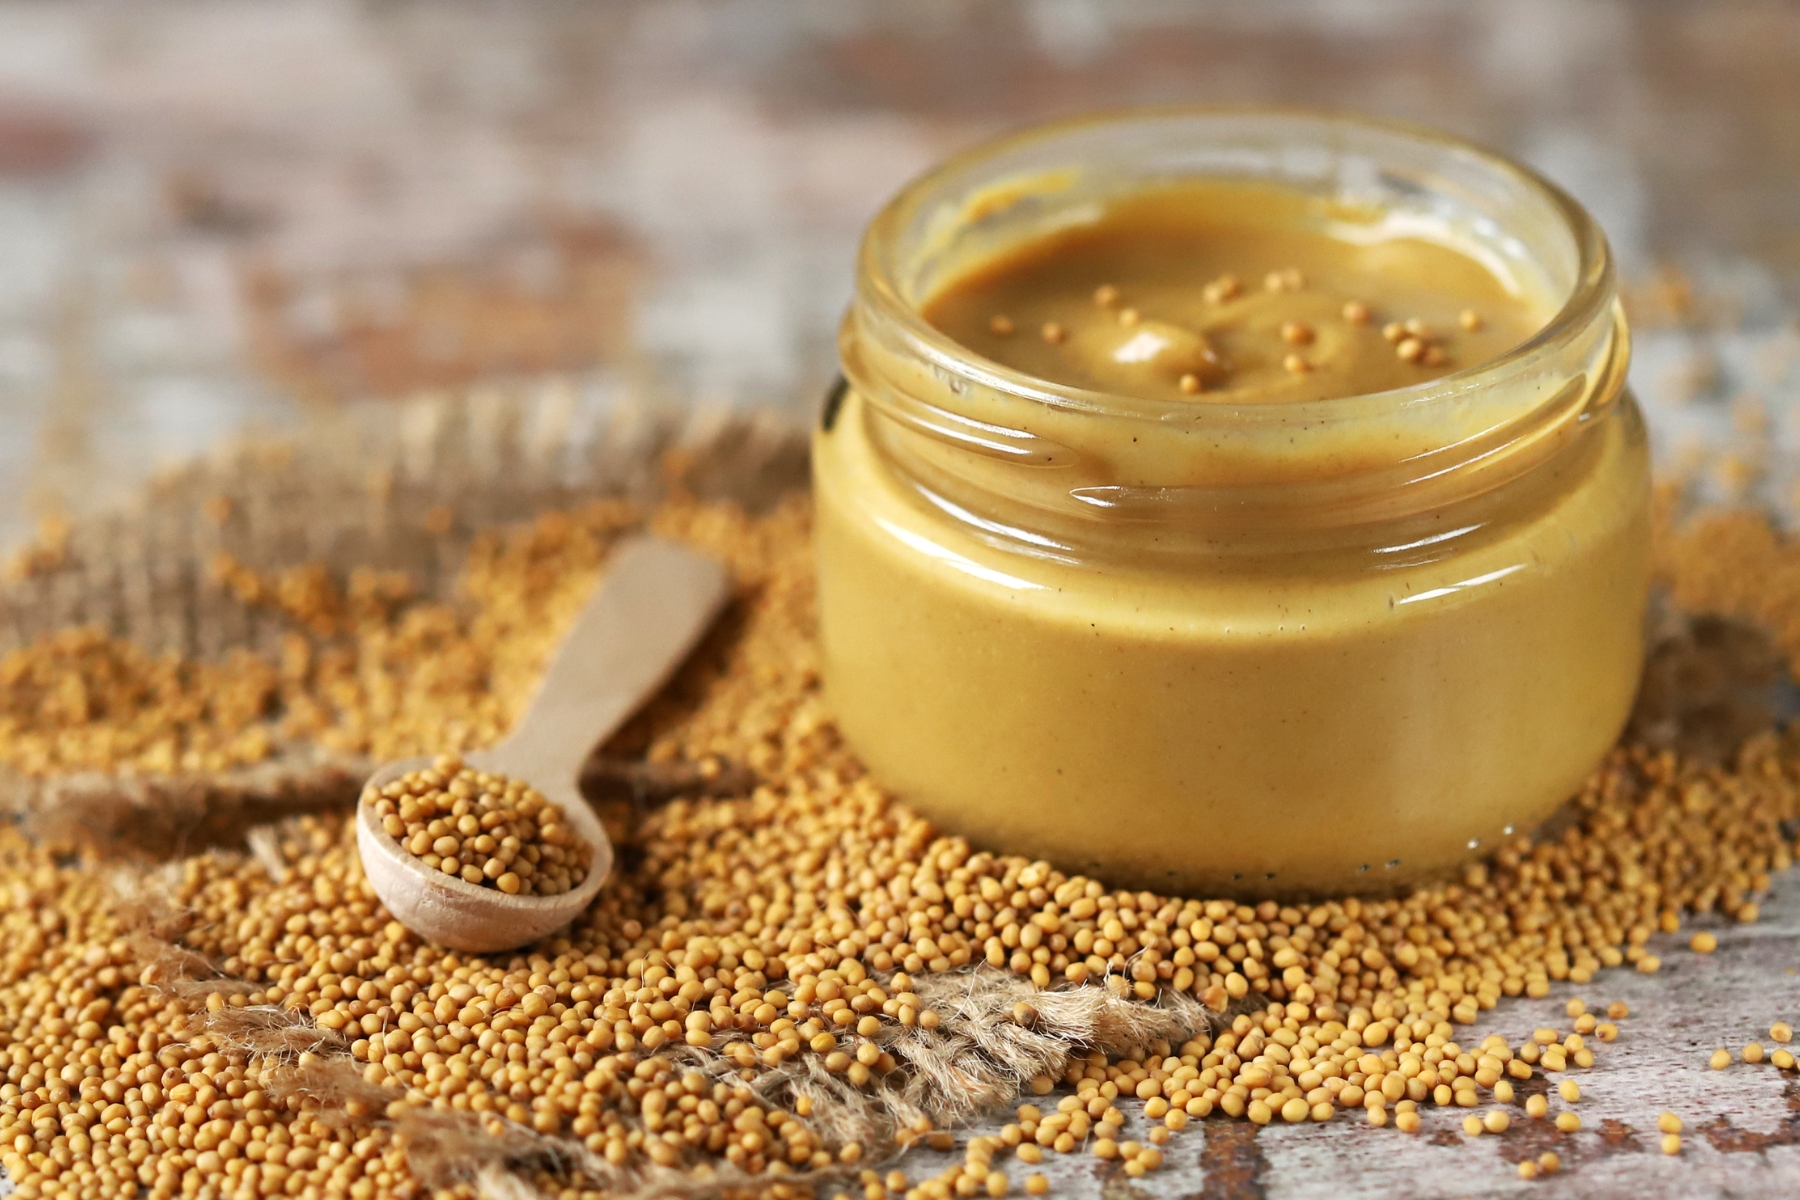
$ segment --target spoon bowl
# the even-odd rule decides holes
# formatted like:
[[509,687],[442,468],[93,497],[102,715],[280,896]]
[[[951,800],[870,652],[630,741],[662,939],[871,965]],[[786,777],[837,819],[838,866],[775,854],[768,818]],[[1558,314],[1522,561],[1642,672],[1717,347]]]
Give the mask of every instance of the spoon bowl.
[[[563,816],[570,828],[591,848],[591,859],[581,883],[567,892],[550,896],[512,895],[434,870],[399,845],[380,825],[371,804],[358,801],[357,838],[365,873],[394,918],[421,937],[457,950],[485,953],[533,942],[567,924],[587,908],[610,873],[614,857],[612,845],[596,815],[572,783],[547,780],[540,784],[527,779]],[[411,772],[431,766],[433,759],[418,758],[387,763],[370,778],[367,788],[379,789]],[[512,775],[489,753],[463,754],[465,764],[479,771]]]

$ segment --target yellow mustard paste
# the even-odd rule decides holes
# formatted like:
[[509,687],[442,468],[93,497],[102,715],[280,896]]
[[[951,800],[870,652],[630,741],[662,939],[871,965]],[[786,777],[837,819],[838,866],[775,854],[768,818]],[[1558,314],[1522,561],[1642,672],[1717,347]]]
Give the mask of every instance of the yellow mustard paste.
[[[1643,424],[1622,384],[1625,336],[1610,308],[1595,320],[1584,370],[1499,369],[1429,403],[1378,405],[1369,396],[1461,376],[1514,351],[1552,321],[1563,298],[1492,265],[1452,236],[1265,183],[1189,182],[1143,189],[940,273],[914,311],[968,360],[967,378],[845,327],[847,390],[814,440],[821,629],[827,699],[845,735],[880,781],[954,833],[1126,886],[1257,895],[1388,888],[1444,869],[1545,817],[1576,788],[1620,732],[1637,686],[1647,577],[1648,487]],[[1037,380],[1063,401],[1020,399]]]

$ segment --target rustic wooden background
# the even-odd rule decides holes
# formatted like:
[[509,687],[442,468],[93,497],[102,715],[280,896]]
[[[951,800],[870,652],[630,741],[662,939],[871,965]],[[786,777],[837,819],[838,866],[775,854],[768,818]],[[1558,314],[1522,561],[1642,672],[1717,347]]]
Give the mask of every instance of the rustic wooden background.
[[[1800,272],[1800,8],[1787,0],[1721,0],[1703,5],[1594,0],[913,0],[543,0],[256,0],[0,2],[0,543],[44,512],[114,500],[150,467],[196,453],[233,428],[293,426],[318,402],[382,402],[443,388],[567,385],[590,416],[618,404],[810,407],[828,377],[858,229],[887,192],[946,151],[1006,126],[1095,106],[1165,100],[1261,100],[1359,109],[1436,123],[1518,153],[1572,188],[1600,217],[1640,298],[1638,391],[1656,410],[1664,462],[1711,470],[1726,493],[1756,483],[1768,466],[1757,443],[1743,462],[1701,463],[1708,438],[1746,436],[1716,417],[1733,404],[1771,411],[1776,447],[1786,446]],[[1790,483],[1776,462],[1774,496]]]
[[[1633,384],[1651,412],[1660,468],[1692,477],[1707,496],[1792,508],[1800,452],[1800,6],[1779,0],[1684,4],[1589,0],[1279,0],[1227,4],[1145,0],[611,0],[525,4],[439,0],[256,0],[133,4],[70,0],[57,4],[0,2],[0,545],[20,540],[43,515],[113,504],[156,467],[194,456],[235,430],[300,428],[325,408],[355,406],[404,423],[411,399],[449,391],[556,392],[572,421],[602,423],[620,406],[808,410],[827,380],[858,227],[892,187],[948,150],[1007,125],[1099,105],[1165,100],[1263,100],[1360,109],[1437,123],[1520,154],[1571,188],[1608,227],[1625,271],[1638,338]],[[1088,1160],[1056,1163],[1058,1194],[1077,1196],[1767,1196],[1800,1194],[1800,1085],[1767,1067],[1708,1071],[1706,1054],[1800,1017],[1800,888],[1783,878],[1759,926],[1727,929],[1710,959],[1665,946],[1661,976],[1603,978],[1587,1000],[1628,999],[1636,1012],[1584,1085],[1586,1131],[1563,1139],[1528,1125],[1464,1146],[1457,1114],[1435,1114],[1416,1139],[1351,1123],[1263,1131],[1211,1122],[1174,1141],[1168,1169],[1142,1182],[1108,1178]],[[1562,1014],[1555,1001],[1507,1004],[1491,1026],[1515,1037]],[[1519,1182],[1510,1160],[1554,1143],[1568,1167],[1554,1179]],[[1687,1150],[1675,1161],[1658,1154],[1653,1119],[1665,1107],[1689,1120]]]

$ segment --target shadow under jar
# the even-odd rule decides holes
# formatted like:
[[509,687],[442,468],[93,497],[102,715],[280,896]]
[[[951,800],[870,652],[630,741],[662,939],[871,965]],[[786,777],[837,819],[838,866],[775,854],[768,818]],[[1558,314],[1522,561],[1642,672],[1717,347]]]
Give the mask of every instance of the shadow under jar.
[[[846,737],[880,782],[952,834],[1124,886],[1263,897],[1391,889],[1447,869],[1549,815],[1602,759],[1625,722],[1641,670],[1649,542],[1647,450],[1640,412],[1623,386],[1629,347],[1604,236],[1575,201],[1522,166],[1429,130],[1289,110],[1180,110],[1113,113],[1031,130],[959,156],[906,188],[868,229],[839,349],[848,386],[833,396],[814,441],[820,619],[826,699]],[[923,315],[948,285],[1049,231],[1079,228],[1134,194],[1198,179],[1269,185],[1321,201],[1340,235],[1377,243],[1392,230],[1460,249],[1541,308],[1545,321],[1522,344],[1408,387],[1326,399],[1148,398],[1036,378],[958,344]]]

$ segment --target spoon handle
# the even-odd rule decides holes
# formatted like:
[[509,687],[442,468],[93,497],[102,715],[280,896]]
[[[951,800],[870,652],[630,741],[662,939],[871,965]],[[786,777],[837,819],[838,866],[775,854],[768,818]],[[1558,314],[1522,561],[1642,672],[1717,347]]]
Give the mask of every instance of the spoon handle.
[[490,755],[510,775],[545,784],[572,786],[591,749],[625,722],[669,677],[690,653],[730,594],[730,574],[719,562],[674,543],[646,535],[617,549],[606,575],[554,655],[529,706],[511,734]]

